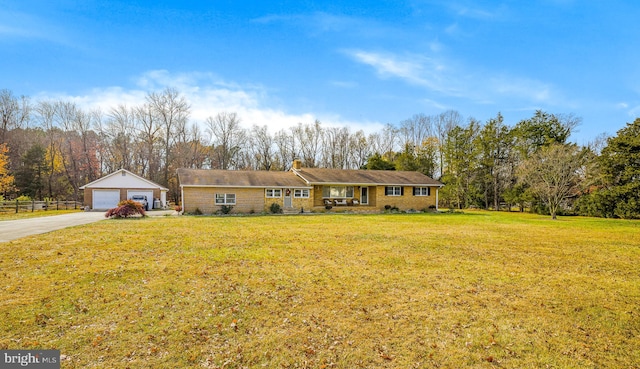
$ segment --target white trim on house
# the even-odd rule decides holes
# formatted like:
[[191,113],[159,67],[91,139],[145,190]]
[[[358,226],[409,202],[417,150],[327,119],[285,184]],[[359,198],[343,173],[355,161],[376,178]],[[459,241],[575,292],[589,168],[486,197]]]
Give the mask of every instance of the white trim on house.
[[[139,180],[144,182],[150,186],[147,188],[159,189],[162,191],[168,191],[169,189],[135,174],[125,169],[121,169],[102,177],[98,179],[83,186],[79,187],[79,189],[83,190],[87,188],[113,188],[112,186],[102,187],[95,185],[113,177],[117,175],[122,175],[123,172],[132,177]],[[128,186],[124,186],[124,188],[129,188]]]
[[284,189],[288,188],[295,189],[312,189],[312,186],[256,186],[252,186],[230,185],[180,185],[181,188],[187,187],[196,188],[245,188],[268,189],[266,188],[273,189]]

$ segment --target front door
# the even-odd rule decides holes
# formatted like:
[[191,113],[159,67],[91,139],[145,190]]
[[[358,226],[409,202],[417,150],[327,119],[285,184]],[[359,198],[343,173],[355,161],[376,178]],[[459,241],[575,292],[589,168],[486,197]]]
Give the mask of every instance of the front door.
[[284,203],[284,207],[287,208],[291,208],[292,206],[292,196],[290,188],[285,190]]
[[362,205],[368,204],[368,187],[361,187],[361,192],[360,201]]

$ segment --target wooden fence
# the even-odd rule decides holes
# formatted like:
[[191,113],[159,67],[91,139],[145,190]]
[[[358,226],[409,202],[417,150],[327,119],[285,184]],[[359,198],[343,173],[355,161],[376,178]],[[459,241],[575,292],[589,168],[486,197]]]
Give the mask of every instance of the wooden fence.
[[78,210],[83,208],[82,203],[75,201],[19,201],[4,201],[0,202],[0,212],[6,213],[11,212],[17,213],[22,212],[29,212],[53,210],[68,210],[73,209]]

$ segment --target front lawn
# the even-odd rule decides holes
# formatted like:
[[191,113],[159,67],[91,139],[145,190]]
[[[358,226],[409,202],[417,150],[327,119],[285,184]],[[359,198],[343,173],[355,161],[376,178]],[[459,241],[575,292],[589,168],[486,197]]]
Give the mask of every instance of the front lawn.
[[228,217],[161,217],[105,221],[0,244],[0,349],[57,348],[64,355],[63,368],[419,368],[432,367],[455,368],[572,368],[637,367],[640,357],[640,222],[583,218],[562,218],[557,221],[530,214],[476,212],[461,214],[332,215]]

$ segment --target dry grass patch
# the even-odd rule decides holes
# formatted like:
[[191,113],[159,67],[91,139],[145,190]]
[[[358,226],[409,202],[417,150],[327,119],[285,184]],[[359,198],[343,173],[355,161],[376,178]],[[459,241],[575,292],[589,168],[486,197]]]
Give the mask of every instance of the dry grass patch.
[[263,217],[172,217],[105,221],[3,244],[0,253],[0,348],[58,348],[66,356],[64,368],[107,367],[314,368],[531,367],[593,368],[638,366],[640,354],[640,222],[565,217],[557,222],[533,215],[478,212],[462,214],[271,216]]

